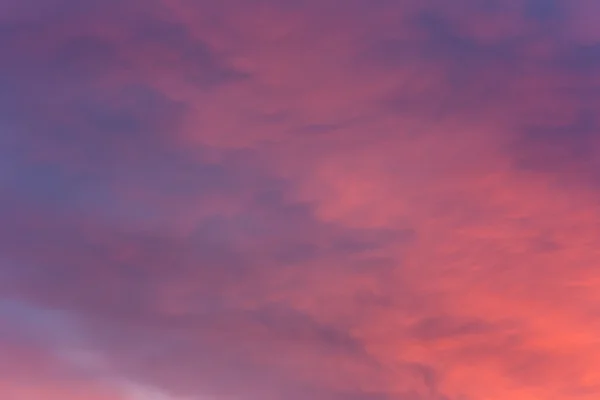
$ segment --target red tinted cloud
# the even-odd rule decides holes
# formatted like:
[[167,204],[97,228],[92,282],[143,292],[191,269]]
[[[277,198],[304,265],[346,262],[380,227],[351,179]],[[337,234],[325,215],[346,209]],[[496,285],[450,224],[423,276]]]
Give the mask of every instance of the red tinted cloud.
[[[242,399],[523,400],[596,399],[600,390],[599,302],[597,145],[598,77],[600,58],[594,35],[594,5],[584,1],[394,1],[171,1],[143,3],[132,0],[116,3],[54,1],[43,11],[38,1],[14,2],[1,13],[8,59],[0,65],[2,144],[0,255],[0,295],[18,305],[1,315],[2,325],[32,337],[18,342],[14,333],[0,337],[12,368],[2,367],[0,396],[15,398],[147,398],[153,392],[162,399]],[[33,333],[51,326],[57,341],[44,341]],[[66,318],[49,321],[39,309],[60,310]]]

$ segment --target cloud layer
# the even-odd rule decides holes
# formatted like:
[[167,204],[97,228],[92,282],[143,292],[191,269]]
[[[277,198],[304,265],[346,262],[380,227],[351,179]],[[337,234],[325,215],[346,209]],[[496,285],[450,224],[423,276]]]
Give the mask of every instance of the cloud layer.
[[10,400],[227,400],[530,400],[597,399],[600,392],[600,212],[599,201],[600,29],[597,2],[590,0],[377,0],[220,0],[83,1],[65,0],[7,0],[0,5],[0,152],[0,397]]

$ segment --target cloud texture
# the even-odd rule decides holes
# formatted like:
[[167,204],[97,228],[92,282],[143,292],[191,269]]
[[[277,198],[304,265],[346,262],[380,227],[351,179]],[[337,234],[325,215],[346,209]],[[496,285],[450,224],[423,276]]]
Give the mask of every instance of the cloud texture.
[[4,0],[0,5],[0,320],[0,398],[10,400],[590,400],[600,396],[600,10],[596,0],[78,0]]

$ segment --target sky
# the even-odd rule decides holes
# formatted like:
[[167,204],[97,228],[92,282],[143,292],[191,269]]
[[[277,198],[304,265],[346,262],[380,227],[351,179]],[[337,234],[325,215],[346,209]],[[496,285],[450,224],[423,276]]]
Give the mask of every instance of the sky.
[[600,398],[600,3],[596,0],[2,0],[0,8],[0,399],[15,400],[594,400]]

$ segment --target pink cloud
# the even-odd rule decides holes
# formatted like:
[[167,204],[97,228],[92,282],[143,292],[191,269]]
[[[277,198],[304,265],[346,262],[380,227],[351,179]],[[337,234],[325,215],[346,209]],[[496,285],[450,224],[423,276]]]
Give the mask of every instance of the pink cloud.
[[[0,297],[39,308],[61,310],[78,331],[57,330],[61,345],[40,339],[21,311],[0,316],[10,335],[0,338],[7,360],[0,364],[0,395],[12,399],[135,398],[135,387],[148,388],[166,398],[214,399],[501,400],[597,399],[600,386],[597,250],[598,244],[597,125],[599,55],[594,43],[594,6],[585,2],[481,1],[438,2],[308,1],[208,2],[200,1],[112,2],[106,6],[57,0],[41,15],[36,0],[0,6],[9,61],[0,65],[0,119],[3,156],[0,162],[0,255]],[[90,370],[65,355],[78,349],[78,340],[85,341],[84,352],[104,361],[103,367]],[[57,327],[67,326],[33,313],[30,320]]]

